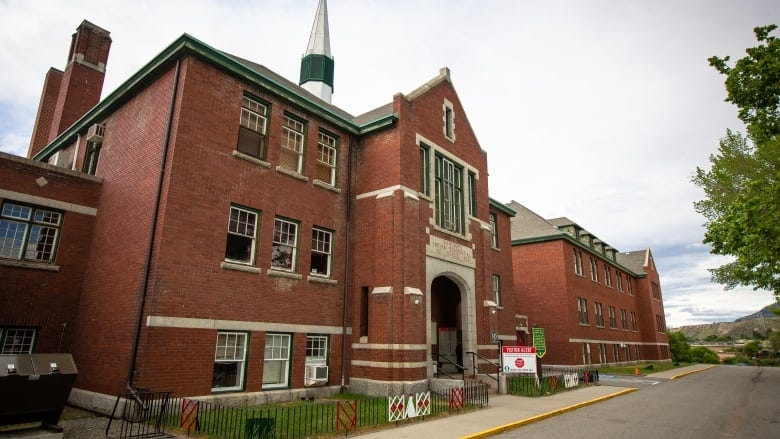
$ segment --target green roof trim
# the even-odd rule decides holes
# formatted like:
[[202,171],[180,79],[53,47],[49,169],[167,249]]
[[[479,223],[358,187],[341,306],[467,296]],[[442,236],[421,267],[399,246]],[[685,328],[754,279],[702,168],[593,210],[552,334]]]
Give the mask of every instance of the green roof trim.
[[222,70],[268,91],[337,126],[352,134],[361,135],[392,125],[398,118],[397,112],[360,125],[287,86],[248,66],[226,53],[218,50],[185,33],[167,47],[104,99],[75,122],[48,145],[34,156],[34,160],[45,161],[60,148],[75,140],[77,135],[86,131],[88,127],[103,120],[116,108],[129,99],[140,89],[156,76],[161,74],[171,65],[186,54],[192,54],[215,65]]
[[497,210],[498,210],[512,217],[516,216],[516,211],[515,211],[504,204],[492,198],[489,198],[489,205]]
[[645,273],[637,273],[614,260],[609,259],[597,253],[594,253],[592,248],[583,244],[569,235],[563,232],[559,234],[542,236],[522,239],[512,240],[511,243],[512,246],[559,240],[565,240],[577,246],[588,251],[588,253],[593,255],[631,274],[636,277],[642,278],[648,275]]

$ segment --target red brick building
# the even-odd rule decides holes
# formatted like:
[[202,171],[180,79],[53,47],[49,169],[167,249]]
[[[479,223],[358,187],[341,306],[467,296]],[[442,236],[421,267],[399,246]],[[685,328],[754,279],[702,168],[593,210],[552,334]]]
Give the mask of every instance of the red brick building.
[[515,292],[518,307],[526,311],[530,325],[544,328],[547,348],[543,363],[556,365],[611,364],[645,361],[668,361],[670,357],[659,278],[650,249],[622,254],[584,228],[567,218],[545,219],[515,201],[507,205],[517,214],[511,219],[512,253]]
[[[498,339],[514,345],[516,326],[509,234],[511,209],[488,198],[487,155],[477,142],[446,68],[418,89],[364,115],[354,116],[330,104],[334,65],[322,41],[312,43],[302,63],[301,87],[256,63],[216,49],[185,34],[98,103],[111,40],[106,31],[86,21],[76,31],[64,74],[54,69],[47,75],[28,159],[0,156],[2,174],[0,264],[4,290],[0,334],[13,348],[2,353],[72,351],[80,372],[70,400],[95,409],[110,407],[113,396],[132,388],[171,390],[180,395],[205,395],[261,401],[350,386],[359,391],[387,394],[388,387],[422,388],[441,369],[454,369],[453,362],[474,370],[472,352],[498,362]],[[323,6],[314,25],[327,36],[327,16]],[[52,232],[44,238],[29,232],[42,228]],[[32,218],[43,211],[43,225]],[[48,244],[46,252],[30,250]]]
[[[260,402],[342,389],[379,394],[423,388],[441,372],[489,370],[499,361],[499,344],[527,343],[528,320],[547,329],[548,363],[580,364],[581,346],[610,343],[609,362],[664,358],[666,338],[646,315],[664,315],[652,257],[623,256],[587,236],[576,224],[545,224],[556,238],[515,236],[531,216],[523,206],[504,205],[489,198],[487,155],[476,139],[447,68],[409,94],[396,94],[389,103],[358,117],[330,104],[334,67],[329,46],[325,2],[321,2],[297,85],[261,65],[217,49],[184,34],[106,97],[99,101],[111,40],[107,31],[86,21],[75,32],[65,71],[53,69],[47,74],[27,159],[0,154],[0,354],[61,351],[73,354],[80,372],[70,402],[95,409],[110,409],[116,395],[130,388],[170,390],[181,396],[206,396]],[[592,307],[596,301],[642,317],[620,330],[576,324],[577,293]],[[597,258],[599,268],[608,266],[632,293],[591,281],[572,269],[572,250]]]

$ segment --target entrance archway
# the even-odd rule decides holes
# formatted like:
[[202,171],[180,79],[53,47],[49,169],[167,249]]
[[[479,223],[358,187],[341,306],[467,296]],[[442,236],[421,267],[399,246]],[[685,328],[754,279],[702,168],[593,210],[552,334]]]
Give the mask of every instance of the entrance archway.
[[460,287],[451,279],[445,276],[439,276],[433,279],[431,286],[431,324],[435,331],[435,335],[432,339],[431,353],[434,360],[440,370],[450,373],[459,373],[457,365],[463,365],[462,316],[462,296]]

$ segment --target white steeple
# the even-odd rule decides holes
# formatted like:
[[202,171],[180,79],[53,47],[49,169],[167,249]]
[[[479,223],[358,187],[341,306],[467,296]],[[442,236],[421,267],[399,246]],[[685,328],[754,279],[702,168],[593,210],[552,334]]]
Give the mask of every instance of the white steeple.
[[320,0],[306,51],[301,63],[300,84],[303,88],[330,103],[333,90],[334,61],[331,55],[326,0]]

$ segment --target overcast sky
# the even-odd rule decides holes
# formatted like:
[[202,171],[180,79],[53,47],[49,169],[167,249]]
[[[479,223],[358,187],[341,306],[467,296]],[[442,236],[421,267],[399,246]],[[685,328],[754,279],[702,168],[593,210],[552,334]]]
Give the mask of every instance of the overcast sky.
[[[725,102],[724,78],[706,63],[711,55],[742,57],[747,47],[756,46],[753,27],[780,22],[780,0],[705,0],[589,1],[329,0],[331,48],[336,65],[333,103],[355,116],[391,101],[395,93],[408,93],[438,74],[440,68],[447,66],[473,129],[488,157],[491,198],[504,202],[515,200],[547,218],[567,216],[621,252],[651,248],[660,272],[668,326],[733,320],[773,302],[772,294],[744,289],[724,292],[721,286],[710,283],[708,269],[728,260],[710,255],[702,242],[704,218],[693,211],[692,203],[704,196],[689,180],[696,166],[705,166],[727,128],[742,130],[733,106]],[[318,0],[210,0],[166,1],[0,0],[0,151],[25,156],[46,71],[51,67],[64,68],[71,35],[84,18],[110,31],[112,41],[103,96],[108,94],[184,32],[218,49],[253,60],[296,82]]]

